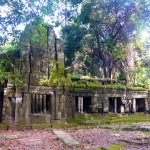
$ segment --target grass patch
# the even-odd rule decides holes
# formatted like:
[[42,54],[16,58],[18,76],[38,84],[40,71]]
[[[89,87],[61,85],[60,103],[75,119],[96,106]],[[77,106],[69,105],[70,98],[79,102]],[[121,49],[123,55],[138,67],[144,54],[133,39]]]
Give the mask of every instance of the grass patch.
[[140,114],[135,114],[127,115],[113,114],[109,114],[104,116],[100,115],[85,114],[77,116],[76,118],[72,118],[67,120],[67,123],[75,123],[87,125],[102,125],[119,124],[126,124],[142,122],[150,122],[150,116],[148,115],[146,115],[142,113]]
[[32,128],[40,129],[44,129],[52,127],[51,126],[51,125],[47,123],[48,124],[32,124]]
[[103,149],[105,150],[126,150],[126,149],[119,145],[116,145],[114,144],[109,146],[105,148]]

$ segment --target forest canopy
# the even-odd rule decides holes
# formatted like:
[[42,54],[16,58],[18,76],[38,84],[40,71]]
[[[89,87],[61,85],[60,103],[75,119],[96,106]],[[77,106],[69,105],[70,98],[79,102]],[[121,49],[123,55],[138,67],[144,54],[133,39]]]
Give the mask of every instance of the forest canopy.
[[[22,37],[29,34],[28,29],[34,21],[34,26],[40,30],[44,31],[43,26],[53,23],[53,27],[58,26],[62,29],[61,37],[64,44],[63,48],[65,55],[65,66],[70,74],[73,76],[85,76],[101,78],[108,78],[118,80],[125,80],[127,84],[138,86],[150,86],[150,50],[149,46],[150,30],[150,0],[32,0],[34,1],[26,0],[2,0],[0,3],[0,45],[1,55],[3,55],[1,51],[6,52],[11,49],[13,51],[21,49]],[[3,63],[0,64],[1,74],[5,73],[2,77],[5,78],[6,71],[4,65],[9,60],[3,58]],[[16,27],[21,24],[24,24],[26,32],[21,31]],[[40,40],[42,46],[44,41],[36,37],[36,41]],[[46,22],[45,18],[49,18],[50,22]],[[8,43],[12,42],[11,47]],[[13,61],[9,61],[13,65]],[[35,38],[33,34],[32,38]]]

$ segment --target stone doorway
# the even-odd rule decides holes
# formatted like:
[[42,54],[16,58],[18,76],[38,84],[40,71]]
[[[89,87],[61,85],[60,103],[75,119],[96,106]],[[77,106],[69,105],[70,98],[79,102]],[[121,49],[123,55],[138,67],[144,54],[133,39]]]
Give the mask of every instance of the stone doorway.
[[81,113],[91,113],[91,106],[92,102],[91,97],[77,97],[76,95],[75,100],[75,104],[76,112]]
[[115,103],[113,98],[109,98],[109,112],[113,112],[114,114],[114,107]]
[[77,113],[78,111],[78,97],[76,95],[75,100],[75,109]]
[[117,97],[119,98],[111,98],[113,97],[109,98],[109,112],[116,113],[120,113],[123,111],[121,109],[123,105],[122,104],[121,98]]
[[91,97],[83,97],[83,112],[87,113],[91,113],[91,106],[92,102],[91,101]]
[[121,111],[122,105],[123,107],[122,103],[121,98],[117,98],[117,113],[122,113]]
[[3,101],[4,93],[2,92],[0,92],[0,124],[2,121],[2,116],[3,114],[2,115],[3,105]]
[[49,114],[51,113],[51,95],[46,95],[46,113]]
[[139,98],[137,99],[136,100],[136,111],[139,112],[145,112],[145,99],[143,98]]

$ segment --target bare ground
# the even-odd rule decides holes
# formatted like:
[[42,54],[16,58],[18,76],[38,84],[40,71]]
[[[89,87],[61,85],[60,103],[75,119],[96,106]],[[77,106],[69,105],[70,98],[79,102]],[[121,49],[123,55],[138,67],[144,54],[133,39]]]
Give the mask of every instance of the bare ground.
[[[6,131],[0,131],[0,150],[73,150],[71,149],[79,150],[91,148],[102,147],[106,147],[111,144],[116,144],[123,145],[126,149],[131,150],[150,150],[150,134],[147,134],[147,133],[134,130],[135,131],[124,131],[120,129],[107,129],[100,127],[96,128],[91,129],[93,128],[86,129],[88,128],[76,129],[69,129],[65,131],[70,134],[73,138],[77,139],[81,144],[79,147],[73,148],[67,146],[63,144],[63,142],[58,139],[56,135],[49,129],[42,129],[44,130],[36,129],[20,131],[14,131],[10,130]],[[150,127],[150,124],[142,124],[142,127]]]

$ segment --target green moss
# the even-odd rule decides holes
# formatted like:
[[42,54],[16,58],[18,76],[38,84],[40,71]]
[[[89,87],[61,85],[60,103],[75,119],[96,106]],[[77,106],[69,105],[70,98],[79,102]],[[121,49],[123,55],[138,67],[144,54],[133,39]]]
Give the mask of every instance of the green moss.
[[114,145],[111,145],[104,149],[107,150],[126,150],[126,149],[119,145],[118,145],[112,144]]
[[84,125],[89,125],[93,126],[98,125],[104,125],[115,124],[128,123],[145,122],[150,122],[150,116],[145,115],[143,114],[127,115],[123,116],[122,114],[122,116],[117,114],[109,114],[103,117],[104,116],[97,115],[93,115],[90,114],[86,115],[82,115],[75,117],[77,118],[72,118],[67,120],[68,123],[76,123]]
[[44,129],[49,128],[52,126],[49,124],[32,124],[32,128],[40,129]]

